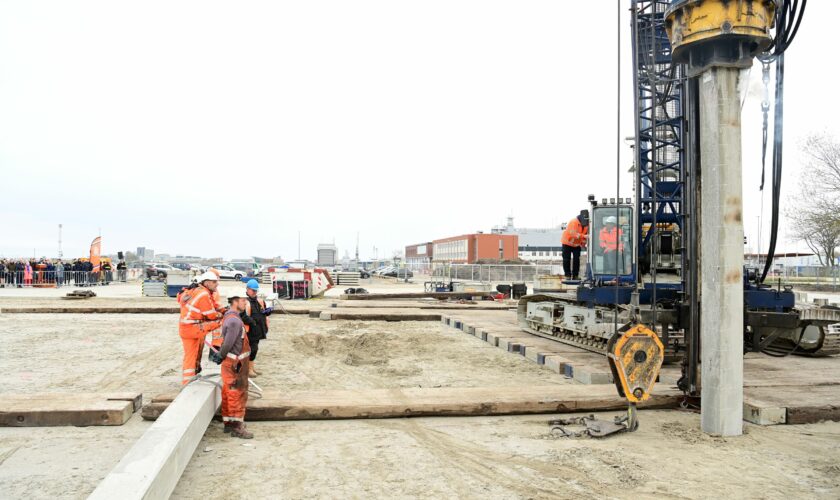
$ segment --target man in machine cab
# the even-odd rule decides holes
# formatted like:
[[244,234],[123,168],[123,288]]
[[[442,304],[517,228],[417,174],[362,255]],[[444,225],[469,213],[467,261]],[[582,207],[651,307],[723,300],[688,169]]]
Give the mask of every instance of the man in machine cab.
[[604,268],[605,274],[617,274],[617,270],[623,265],[623,255],[624,250],[623,231],[617,225],[617,218],[614,216],[608,216],[603,219],[603,226],[600,231],[598,241],[600,250],[604,258]]

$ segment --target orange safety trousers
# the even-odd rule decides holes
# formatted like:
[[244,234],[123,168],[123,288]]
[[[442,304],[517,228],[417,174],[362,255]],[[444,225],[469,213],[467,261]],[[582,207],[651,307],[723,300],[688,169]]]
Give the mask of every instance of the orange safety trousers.
[[[246,408],[248,397],[248,369],[249,359],[245,355],[242,360],[233,358],[228,355],[221,364],[222,387],[221,392],[221,413],[223,422],[244,422]],[[243,340],[242,352],[246,354],[251,350],[246,336]],[[239,365],[239,372],[235,370]]]
[[199,337],[194,335],[188,336],[181,334],[181,339],[184,352],[182,367],[182,385],[186,385],[195,378],[201,365],[201,359],[203,351],[204,341],[206,334],[202,332]]

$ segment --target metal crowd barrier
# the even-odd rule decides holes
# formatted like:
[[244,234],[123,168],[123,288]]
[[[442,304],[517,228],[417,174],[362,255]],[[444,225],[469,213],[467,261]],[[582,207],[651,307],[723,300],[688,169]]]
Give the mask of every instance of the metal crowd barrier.
[[88,271],[53,271],[34,269],[29,274],[24,270],[14,270],[2,269],[0,273],[0,287],[8,288],[51,287],[73,286],[78,287],[106,285],[112,283],[123,283],[136,280],[141,274],[135,269],[92,272]]

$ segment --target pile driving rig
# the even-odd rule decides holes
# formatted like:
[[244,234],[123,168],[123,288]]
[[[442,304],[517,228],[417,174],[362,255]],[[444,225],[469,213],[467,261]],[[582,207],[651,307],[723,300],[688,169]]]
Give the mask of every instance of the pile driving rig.
[[[774,215],[768,263],[764,270],[744,268],[742,277],[744,304],[744,351],[759,351],[778,356],[790,354],[817,356],[840,354],[840,311],[836,307],[797,303],[792,287],[765,283],[775,247],[781,172],[783,52],[798,27],[793,4],[783,0],[748,0],[744,2],[721,2],[728,10],[723,18],[702,17],[698,0],[652,1],[632,1],[632,27],[636,125],[635,134],[635,200],[614,198],[598,201],[590,194],[590,225],[584,278],[574,291],[525,296],[519,302],[518,321],[525,331],[605,355],[611,339],[634,323],[644,323],[657,333],[665,347],[665,362],[683,359],[685,375],[681,385],[686,392],[695,393],[700,344],[699,219],[700,143],[698,65],[719,63],[718,57],[728,57],[732,39],[751,65],[755,52],[762,61],[775,62],[782,70],[777,72],[773,169]],[[709,61],[687,60],[695,55],[683,47],[710,33],[728,29],[729,45],[711,46]],[[772,14],[763,29],[757,28],[759,7]],[[668,33],[680,29],[680,44],[673,48]],[[703,22],[716,22],[714,29],[704,31]],[[769,30],[775,23],[776,39],[771,39]],[[605,233],[612,240],[606,245],[602,242]],[[613,243],[616,233],[620,243]]]

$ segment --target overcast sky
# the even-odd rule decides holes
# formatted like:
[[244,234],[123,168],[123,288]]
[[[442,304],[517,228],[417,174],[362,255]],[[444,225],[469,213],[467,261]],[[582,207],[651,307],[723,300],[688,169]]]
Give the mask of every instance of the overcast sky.
[[[318,242],[334,242],[352,255],[358,231],[362,258],[389,255],[408,244],[486,229],[513,215],[518,226],[538,227],[560,224],[585,207],[587,193],[606,198],[615,193],[616,53],[616,2],[504,1],[317,1],[307,2],[113,1],[5,1],[0,2],[0,255],[56,255],[58,224],[64,224],[64,255],[81,256],[101,229],[104,254],[144,246],[173,254],[234,257],[257,255],[297,258],[299,230],[303,257],[314,257]],[[836,64],[826,58],[828,37],[840,12],[837,2],[810,2],[800,33],[786,58],[786,188],[794,189],[799,168],[798,143],[810,132],[828,131],[839,136]],[[744,110],[745,231],[753,239],[758,229],[761,71],[755,66]],[[623,104],[622,138],[633,134],[628,0],[622,4]],[[631,166],[630,148],[623,145],[622,170]],[[630,173],[622,177],[624,195],[630,196]],[[783,241],[782,250],[797,246]]]

